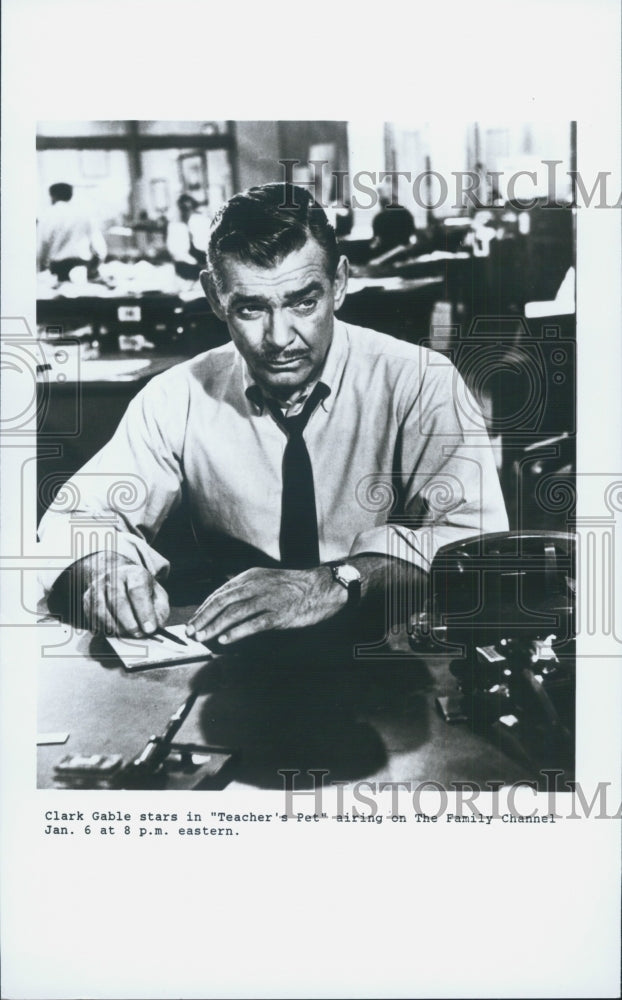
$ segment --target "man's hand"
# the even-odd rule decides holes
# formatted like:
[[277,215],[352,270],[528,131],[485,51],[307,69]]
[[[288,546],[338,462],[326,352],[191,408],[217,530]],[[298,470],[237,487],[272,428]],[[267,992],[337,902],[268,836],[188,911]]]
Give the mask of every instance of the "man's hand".
[[87,625],[93,632],[100,631],[108,635],[125,635],[135,637],[152,634],[167,621],[169,613],[169,602],[165,590],[145,568],[119,556],[110,557],[98,552],[88,563],[85,559],[79,569],[88,583],[83,595],[83,609]]
[[306,627],[322,621],[336,614],[346,603],[347,591],[333,581],[330,569],[326,565],[311,569],[295,570],[253,568],[235,577],[209,596],[190,619],[186,631],[188,635],[202,642],[218,640],[220,644],[227,645],[252,635],[271,630],[282,630]]

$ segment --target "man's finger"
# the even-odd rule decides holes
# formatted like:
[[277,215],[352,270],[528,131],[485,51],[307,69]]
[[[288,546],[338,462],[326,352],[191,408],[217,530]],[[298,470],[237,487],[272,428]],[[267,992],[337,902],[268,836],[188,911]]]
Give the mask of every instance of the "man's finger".
[[110,634],[125,635],[136,635],[140,630],[126,593],[125,582],[128,569],[127,565],[112,565],[109,570],[97,577],[92,587],[96,592],[98,604],[102,602],[98,612],[100,621],[106,621],[106,627]]
[[243,594],[241,599],[232,594],[226,595],[211,595],[210,599],[203,604],[191,617],[188,622],[188,630],[191,633],[214,623],[219,616],[234,604],[243,603],[245,598]]
[[221,635],[232,627],[260,614],[264,608],[260,606],[244,601],[231,605],[222,611],[218,616],[207,623],[201,625],[195,629],[195,638],[201,642],[209,641]]
[[188,625],[195,625],[199,619],[206,621],[217,614],[236,599],[241,599],[245,596],[252,597],[257,594],[265,592],[265,574],[271,571],[265,570],[252,569],[235,576],[209,595],[189,619]]
[[273,619],[271,615],[266,613],[261,613],[241,624],[237,624],[228,629],[219,636],[219,642],[223,644],[231,644],[248,637],[268,630],[273,627]]
[[99,633],[109,636],[119,634],[118,625],[110,610],[106,598],[105,588],[102,580],[90,586],[84,594],[83,603],[89,629],[94,633]]
[[201,642],[208,641],[225,632],[235,625],[239,624],[248,619],[256,616],[265,610],[263,604],[259,604],[259,600],[245,600],[237,601],[222,609],[216,617],[206,622],[198,621],[194,627],[196,639]]
[[116,573],[112,578],[107,577],[105,581],[105,595],[108,608],[116,624],[118,634],[132,636],[143,632],[137,620],[126,591],[125,580],[124,576],[119,579]]
[[136,621],[138,630],[146,634],[154,633],[158,625],[156,610],[154,606],[153,580],[144,570],[139,574],[128,573],[125,582],[125,587],[128,601]]
[[231,598],[225,603],[218,602],[215,606],[211,606],[199,615],[194,617],[187,627],[188,633],[210,631],[222,631],[222,622],[233,620],[242,621],[251,615],[258,613],[261,609],[258,605],[261,599],[258,594],[250,596],[244,594],[237,599]]
[[168,596],[163,587],[154,580],[153,589],[153,602],[156,615],[156,623],[158,627],[164,626],[169,618],[170,608]]
[[189,619],[188,625],[196,627],[213,619],[234,601],[240,597],[240,592],[242,585],[233,586],[229,583],[210,594]]

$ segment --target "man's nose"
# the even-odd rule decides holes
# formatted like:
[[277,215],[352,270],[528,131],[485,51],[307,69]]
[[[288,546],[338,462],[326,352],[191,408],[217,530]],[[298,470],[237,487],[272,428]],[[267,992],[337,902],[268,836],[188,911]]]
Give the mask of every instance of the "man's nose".
[[291,322],[291,318],[285,313],[279,310],[275,310],[267,315],[264,331],[265,338],[274,346],[280,349],[287,347],[294,339],[296,335],[295,331]]

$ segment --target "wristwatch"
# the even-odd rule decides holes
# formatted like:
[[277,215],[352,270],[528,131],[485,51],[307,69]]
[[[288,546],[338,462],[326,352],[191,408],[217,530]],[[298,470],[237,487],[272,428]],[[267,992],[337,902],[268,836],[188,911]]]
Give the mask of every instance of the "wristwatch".
[[357,606],[360,602],[361,596],[361,575],[357,568],[344,560],[341,560],[328,563],[334,580],[340,584],[346,589],[348,594],[347,603],[347,607],[350,608]]

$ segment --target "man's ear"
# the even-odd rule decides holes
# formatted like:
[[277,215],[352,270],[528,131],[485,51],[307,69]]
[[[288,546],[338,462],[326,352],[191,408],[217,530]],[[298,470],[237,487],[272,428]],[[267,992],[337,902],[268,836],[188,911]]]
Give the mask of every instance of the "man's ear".
[[226,318],[219,299],[215,282],[212,273],[207,270],[202,270],[199,276],[202,287],[209,301],[212,310],[219,319],[224,322]]
[[345,300],[349,273],[349,263],[346,256],[342,255],[339,260],[337,267],[333,285],[334,303],[335,312],[339,309]]

